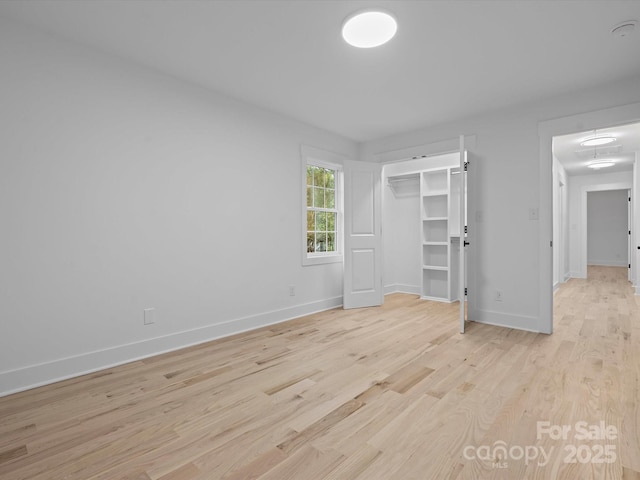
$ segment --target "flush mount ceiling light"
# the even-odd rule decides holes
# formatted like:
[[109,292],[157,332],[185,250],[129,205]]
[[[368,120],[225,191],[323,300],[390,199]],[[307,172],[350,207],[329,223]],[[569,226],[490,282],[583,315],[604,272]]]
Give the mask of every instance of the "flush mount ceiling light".
[[615,142],[616,138],[610,135],[598,135],[594,130],[594,135],[580,142],[580,145],[586,147],[600,146]]
[[589,163],[588,168],[595,169],[599,169],[604,168],[611,167],[615,165],[615,162],[611,161],[601,161],[597,162]]
[[397,29],[397,23],[394,17],[387,12],[375,10],[358,11],[350,16],[344,21],[342,28],[342,36],[347,43],[358,48],[372,48],[382,45],[392,39],[396,33]]

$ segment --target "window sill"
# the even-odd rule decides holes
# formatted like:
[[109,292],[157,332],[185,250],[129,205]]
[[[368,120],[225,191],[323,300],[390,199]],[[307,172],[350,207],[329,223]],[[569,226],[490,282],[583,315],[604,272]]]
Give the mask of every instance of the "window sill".
[[303,266],[314,265],[328,264],[335,263],[343,263],[343,254],[337,254],[333,255],[303,256]]

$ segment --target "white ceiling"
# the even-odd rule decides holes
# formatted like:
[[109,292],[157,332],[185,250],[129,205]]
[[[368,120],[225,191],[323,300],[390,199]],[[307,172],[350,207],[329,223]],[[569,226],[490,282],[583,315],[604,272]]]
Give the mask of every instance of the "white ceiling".
[[[616,38],[609,33],[614,24],[631,19],[640,20],[640,0],[525,1],[491,1],[477,0],[413,1],[197,0],[33,0],[0,2],[0,15],[70,38],[226,94],[281,113],[359,141],[364,141],[425,127],[640,74],[640,31],[626,38]],[[341,23],[352,11],[373,6],[382,7],[396,14],[399,26],[397,37],[379,49],[356,49],[343,42],[340,36]]]

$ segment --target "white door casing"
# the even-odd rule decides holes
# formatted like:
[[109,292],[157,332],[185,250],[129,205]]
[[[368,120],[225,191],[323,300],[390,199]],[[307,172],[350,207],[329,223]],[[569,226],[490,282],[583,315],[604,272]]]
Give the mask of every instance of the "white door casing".
[[460,135],[460,177],[459,207],[460,211],[459,216],[460,226],[459,230],[460,234],[458,285],[459,289],[458,294],[460,305],[460,333],[464,333],[465,329],[465,314],[466,260],[465,256],[466,246],[466,237],[465,233],[466,219],[466,180],[465,167],[466,161],[464,136]]

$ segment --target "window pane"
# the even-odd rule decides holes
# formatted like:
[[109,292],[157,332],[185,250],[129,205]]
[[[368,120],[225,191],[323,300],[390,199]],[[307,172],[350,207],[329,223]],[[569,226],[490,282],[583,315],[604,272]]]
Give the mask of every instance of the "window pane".
[[315,230],[319,232],[325,232],[327,229],[327,213],[325,212],[316,212],[316,226]]
[[312,207],[313,205],[313,187],[307,187],[307,205],[308,207]]
[[307,211],[307,231],[311,231],[315,230],[315,212],[313,211]]
[[306,183],[308,186],[312,186],[313,184],[313,171],[315,167],[309,166],[307,166],[307,178]]
[[336,214],[334,213],[327,213],[327,228],[326,230],[330,232],[335,232],[336,228]]
[[307,232],[307,253],[311,253],[315,252],[315,236],[314,232]]
[[316,233],[316,252],[323,252],[327,251],[326,248],[326,233]]
[[335,171],[331,170],[327,170],[326,185],[327,188],[335,189]]
[[314,206],[317,208],[325,208],[324,192],[324,188],[314,187]]
[[335,190],[331,190],[327,189],[326,191],[325,189],[325,194],[326,208],[330,208],[331,209],[335,208]]
[[314,172],[314,185],[317,187],[324,187],[325,185],[325,169],[319,167],[315,167]]
[[327,251],[331,252],[336,251],[335,244],[335,234],[333,233],[327,233],[327,247],[326,251]]

